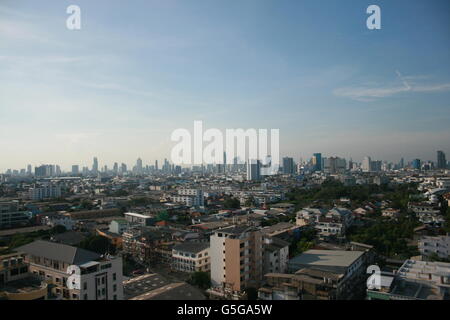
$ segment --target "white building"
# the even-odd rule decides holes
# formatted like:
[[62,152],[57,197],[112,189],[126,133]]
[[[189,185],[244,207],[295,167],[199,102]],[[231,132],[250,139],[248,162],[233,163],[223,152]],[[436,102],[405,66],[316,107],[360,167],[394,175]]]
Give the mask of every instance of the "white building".
[[203,242],[186,242],[179,244],[175,245],[172,251],[172,269],[183,272],[198,272],[196,271],[209,272],[210,270],[210,248],[209,243]]
[[181,203],[187,206],[197,206],[201,207],[204,206],[204,194],[202,190],[200,189],[179,189],[178,191],[178,195],[172,197],[172,201],[177,203]]
[[49,183],[46,183],[42,185],[42,186],[30,188],[29,191],[29,199],[35,201],[37,201],[45,199],[57,198],[61,197],[61,187],[58,185],[53,184]]
[[435,254],[440,258],[444,259],[448,259],[450,256],[450,236],[446,236],[426,237],[421,238],[418,243],[418,247],[421,255],[430,257],[430,255]]
[[52,285],[51,294],[56,296],[57,299],[70,300],[123,300],[122,258],[108,255],[102,255],[82,249],[62,244],[39,240],[18,248],[18,251],[27,254],[25,259],[29,266],[30,272],[43,279],[48,283]]

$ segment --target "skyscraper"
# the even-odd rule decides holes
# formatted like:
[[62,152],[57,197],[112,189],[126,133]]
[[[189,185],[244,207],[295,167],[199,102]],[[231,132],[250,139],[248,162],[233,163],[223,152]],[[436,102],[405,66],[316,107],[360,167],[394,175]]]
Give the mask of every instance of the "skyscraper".
[[97,174],[98,172],[98,161],[97,157],[94,157],[93,161],[92,172],[92,173]]
[[142,159],[140,158],[138,158],[136,164],[136,171],[138,174],[142,174],[143,168]]
[[72,175],[78,175],[79,173],[79,166],[77,165],[72,165]]
[[371,162],[372,162],[370,157],[368,156],[367,156],[363,158],[362,165],[361,165],[363,173],[364,172],[370,172],[372,168],[371,167]]
[[247,162],[247,180],[250,181],[259,181],[261,177],[260,174],[260,161],[258,160],[253,160],[249,159]]
[[439,169],[443,169],[447,168],[446,156],[444,152],[442,151],[437,151],[437,168]]
[[283,174],[295,174],[294,159],[289,157],[284,157],[283,160]]
[[321,171],[322,169],[322,154],[320,153],[314,153],[313,155],[312,162],[314,171]]

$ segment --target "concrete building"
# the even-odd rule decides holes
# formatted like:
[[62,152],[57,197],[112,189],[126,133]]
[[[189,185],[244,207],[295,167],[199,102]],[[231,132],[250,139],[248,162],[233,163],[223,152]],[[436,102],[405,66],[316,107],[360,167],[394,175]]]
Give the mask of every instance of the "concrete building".
[[178,191],[178,195],[172,197],[172,201],[177,203],[181,203],[187,206],[196,206],[203,207],[204,205],[204,194],[202,190],[200,189],[179,189]]
[[19,210],[18,203],[11,201],[6,202],[0,202],[0,229],[12,228],[15,227],[23,226],[27,225],[32,217],[32,211],[23,211]]
[[124,213],[125,219],[130,225],[149,226],[153,225],[156,219],[152,216],[147,215],[143,214],[129,212],[125,212],[127,213]]
[[30,273],[28,264],[25,261],[25,255],[21,253],[15,253],[11,254],[0,256],[0,300],[47,300],[47,289],[48,287],[46,282]]
[[175,245],[172,250],[172,269],[183,272],[197,272],[195,271],[210,272],[210,247],[209,243],[205,242],[186,242]]
[[289,242],[283,240],[276,237],[264,237],[263,248],[263,274],[272,273],[283,273],[287,272],[287,266],[289,258]]
[[40,186],[36,186],[29,189],[29,199],[35,201],[37,201],[47,199],[60,198],[61,196],[61,187],[58,185],[50,183],[45,183]]
[[258,287],[262,279],[263,253],[262,235],[260,231],[254,227],[244,226],[237,227],[234,226],[217,230],[210,238],[211,272],[211,281],[213,287],[218,288],[232,292],[239,292],[248,287]]
[[35,275],[48,283],[50,294],[54,299],[73,300],[123,300],[122,272],[122,259],[119,257],[115,257],[107,255],[103,256],[93,252],[78,248],[62,244],[40,240],[38,240],[18,248],[17,251],[25,254],[25,261],[29,266],[29,271]]
[[367,296],[368,300],[450,300],[450,263],[418,261],[410,259],[405,261],[399,270],[393,274],[385,274],[381,273],[378,282],[376,273],[370,277],[367,282],[369,284],[375,283],[375,285],[368,285]]
[[418,247],[421,255],[428,257],[435,255],[442,259],[450,259],[450,237],[448,234],[447,236],[425,237],[421,238],[418,242]]

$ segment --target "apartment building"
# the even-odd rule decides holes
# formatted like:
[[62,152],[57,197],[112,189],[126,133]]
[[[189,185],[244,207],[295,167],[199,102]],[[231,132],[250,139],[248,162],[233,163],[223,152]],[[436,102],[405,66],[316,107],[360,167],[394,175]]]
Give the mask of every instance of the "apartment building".
[[267,238],[264,238],[263,249],[263,274],[272,273],[283,273],[287,271],[287,266],[289,258],[289,244],[290,243],[276,237],[271,237]]
[[373,275],[368,279],[368,283],[377,283],[377,285],[369,286],[367,290],[367,298],[370,300],[450,300],[450,263],[434,262],[420,261],[408,259],[395,274],[386,274],[382,273],[378,279],[374,279],[378,275]]
[[37,201],[45,199],[57,198],[61,197],[61,187],[58,185],[50,183],[46,183],[40,186],[33,186],[35,187],[29,189],[29,194],[28,195],[30,200]]
[[337,207],[330,210],[307,208],[299,211],[296,215],[296,222],[298,226],[312,225],[318,232],[319,238],[324,240],[333,237],[339,238],[344,236],[346,231],[351,225],[353,222],[353,216],[351,211],[345,208],[339,208]]
[[29,273],[29,265],[25,262],[25,255],[20,253],[11,254],[0,256],[0,300],[43,300],[47,299],[47,283]]
[[216,288],[220,288],[234,292],[239,292],[248,287],[258,287],[262,279],[263,253],[262,235],[260,231],[253,226],[234,226],[216,230],[210,238],[211,274],[212,287]]
[[172,269],[183,272],[198,272],[196,271],[209,272],[210,270],[210,246],[208,242],[186,242],[175,245],[172,250]]
[[364,296],[366,287],[364,282],[367,263],[369,262],[368,257],[368,251],[323,250],[308,250],[302,254],[291,259],[288,263],[288,273],[269,273],[265,275],[265,281],[264,286],[260,288],[258,294],[260,299],[269,300],[327,300],[358,299]]
[[450,235],[445,236],[427,237],[421,238],[418,242],[418,247],[421,255],[428,257],[432,255],[436,255],[438,257],[442,259],[450,259]]
[[10,202],[0,202],[0,229],[11,228],[19,226],[23,226],[27,225],[32,217],[32,211],[26,211],[20,210],[16,202],[8,201]]
[[108,255],[102,255],[82,249],[62,244],[40,240],[38,240],[18,248],[18,252],[24,253],[25,261],[29,266],[29,271],[38,277],[42,279],[48,284],[51,297],[55,299],[72,300],[123,300],[122,271],[122,258]]
[[178,191],[178,195],[172,196],[172,201],[177,203],[181,203],[187,206],[197,206],[201,207],[204,206],[204,194],[202,190],[200,189],[179,189]]

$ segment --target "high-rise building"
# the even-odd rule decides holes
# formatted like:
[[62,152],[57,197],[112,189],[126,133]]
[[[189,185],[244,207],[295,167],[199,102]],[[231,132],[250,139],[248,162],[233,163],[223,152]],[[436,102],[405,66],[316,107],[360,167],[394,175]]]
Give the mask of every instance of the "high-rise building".
[[346,160],[342,158],[336,157],[331,157],[329,158],[324,158],[323,161],[323,170],[328,173],[332,174],[341,173],[345,172],[345,171],[347,167]]
[[93,174],[97,174],[98,172],[98,161],[97,157],[94,157],[93,161],[92,172]]
[[260,170],[260,162],[259,160],[255,160],[249,159],[247,162],[247,180],[250,181],[258,181],[261,179]]
[[412,162],[412,168],[418,170],[420,170],[421,166],[421,160],[419,159],[414,159]]
[[72,165],[72,175],[78,175],[79,173],[79,166],[77,165]]
[[368,156],[366,156],[365,158],[364,156],[361,167],[363,172],[370,172],[372,168],[371,167],[371,162],[372,162],[370,157]]
[[314,171],[321,171],[322,169],[322,154],[320,153],[315,153],[313,154],[312,163]]
[[442,151],[437,151],[437,168],[439,169],[443,169],[447,168],[447,164],[446,157],[445,153]]
[[142,159],[140,158],[138,158],[136,162],[136,173],[138,174],[142,174],[143,172],[143,166]]
[[27,173],[28,175],[32,175],[32,168],[31,164],[28,164],[27,169]]
[[290,157],[284,157],[283,160],[283,174],[294,174],[295,172],[294,159]]
[[241,291],[246,288],[251,287],[258,287],[262,279],[263,255],[263,244],[261,232],[255,228],[243,225],[245,226],[234,226],[216,230],[210,238],[211,274],[212,287],[226,289],[233,291]]

